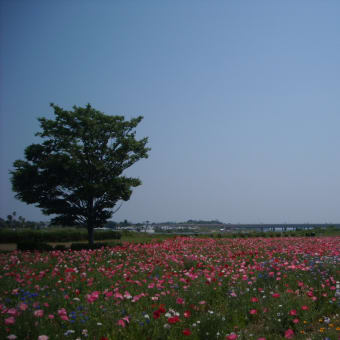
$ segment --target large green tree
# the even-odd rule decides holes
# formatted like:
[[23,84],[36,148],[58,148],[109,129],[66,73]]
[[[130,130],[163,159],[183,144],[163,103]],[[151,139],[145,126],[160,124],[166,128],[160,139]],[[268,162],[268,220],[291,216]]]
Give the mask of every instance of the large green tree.
[[55,116],[54,120],[43,118],[38,118],[42,131],[35,134],[43,139],[41,143],[29,145],[25,150],[25,160],[15,160],[14,165],[14,170],[10,172],[13,190],[16,194],[16,198],[29,204],[35,204],[46,215],[57,215],[51,221],[56,224],[67,225],[82,225],[87,228],[90,245],[94,242],[94,228],[102,226],[113,214],[113,210],[119,201],[127,201],[132,193],[132,188],[141,185],[141,181],[137,178],[126,177],[122,173],[140,159],[148,157],[147,137],[137,140],[135,129],[143,118],[142,116],[126,121],[123,116],[115,116],[107,115],[93,108],[89,104],[85,107],[74,106],[72,111],[67,111],[51,103]]

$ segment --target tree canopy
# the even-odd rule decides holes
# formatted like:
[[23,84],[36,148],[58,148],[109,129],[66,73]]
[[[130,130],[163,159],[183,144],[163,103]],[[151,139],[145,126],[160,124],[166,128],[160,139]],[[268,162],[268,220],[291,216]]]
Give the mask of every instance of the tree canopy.
[[15,160],[14,165],[14,170],[10,172],[13,190],[19,200],[39,207],[45,215],[57,215],[52,220],[53,224],[70,225],[82,225],[88,227],[89,237],[89,242],[93,244],[93,228],[102,226],[113,214],[113,209],[120,200],[128,201],[132,193],[132,188],[141,185],[140,179],[123,176],[124,171],[142,158],[147,158],[150,148],[146,147],[149,138],[136,139],[136,128],[143,118],[139,116],[130,120],[125,120],[124,116],[112,115],[107,115],[95,109],[89,104],[85,107],[74,106],[71,112],[51,103],[56,119],[38,118],[42,130],[35,134],[43,139],[42,143],[29,145],[25,150],[25,160]]

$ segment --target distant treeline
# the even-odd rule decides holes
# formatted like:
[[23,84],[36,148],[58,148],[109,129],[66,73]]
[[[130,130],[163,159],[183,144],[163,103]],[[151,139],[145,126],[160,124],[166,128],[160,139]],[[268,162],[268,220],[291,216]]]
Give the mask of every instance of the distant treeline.
[[30,221],[21,216],[16,217],[16,213],[15,211],[11,214],[10,214],[4,219],[0,217],[0,229],[8,228],[13,229],[21,228],[34,229],[40,229],[45,227],[49,223],[40,221],[41,222],[34,221]]

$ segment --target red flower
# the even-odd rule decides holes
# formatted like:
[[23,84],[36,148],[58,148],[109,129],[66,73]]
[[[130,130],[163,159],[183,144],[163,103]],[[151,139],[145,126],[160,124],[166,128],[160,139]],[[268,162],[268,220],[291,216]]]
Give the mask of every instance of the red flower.
[[187,336],[191,335],[191,333],[190,329],[187,328],[182,331],[183,335]]
[[184,317],[187,318],[189,318],[191,315],[190,311],[185,311],[184,313]]
[[159,310],[157,310],[153,312],[153,317],[154,319],[158,319],[159,318],[161,313],[160,314]]
[[180,321],[178,316],[176,316],[168,318],[168,323],[170,324],[174,324]]

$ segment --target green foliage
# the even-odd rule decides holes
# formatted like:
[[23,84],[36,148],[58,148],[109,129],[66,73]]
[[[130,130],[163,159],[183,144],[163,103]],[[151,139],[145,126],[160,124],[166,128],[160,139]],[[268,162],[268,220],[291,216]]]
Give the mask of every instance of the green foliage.
[[28,241],[22,241],[17,243],[17,248],[18,250],[29,251],[48,251],[53,250],[53,247],[46,243],[38,242],[34,241],[30,241],[26,240]]
[[92,244],[84,243],[72,243],[70,249],[73,250],[83,250],[96,249],[100,249],[100,248],[108,246],[108,244],[106,243],[96,243]]
[[140,159],[148,157],[147,138],[143,138],[138,141],[135,137],[135,128],[142,121],[142,116],[126,121],[123,116],[111,116],[94,109],[88,104],[85,108],[74,106],[72,111],[67,111],[51,103],[55,116],[54,120],[39,118],[42,131],[35,134],[43,139],[43,143],[29,145],[25,150],[25,160],[16,160],[11,175],[12,187],[18,199],[29,204],[35,204],[46,215],[54,214],[53,223],[64,225],[82,225],[88,228],[90,243],[93,243],[93,228],[103,226],[113,213],[112,209],[120,200],[128,201],[132,193],[132,188],[141,185],[141,181],[137,178],[126,177],[122,173]]
[[65,245],[61,244],[60,245],[56,245],[54,248],[54,250],[56,250],[63,251],[67,249],[67,247]]
[[[79,241],[83,241],[87,240],[87,235],[86,231],[82,229],[68,228],[62,229],[55,229],[50,231],[27,230],[12,230],[8,229],[0,230],[0,243],[16,243],[21,242],[24,240],[28,240],[32,242],[60,242]],[[105,231],[103,230],[94,232],[94,240],[120,239],[122,235],[118,232],[109,230]]]

